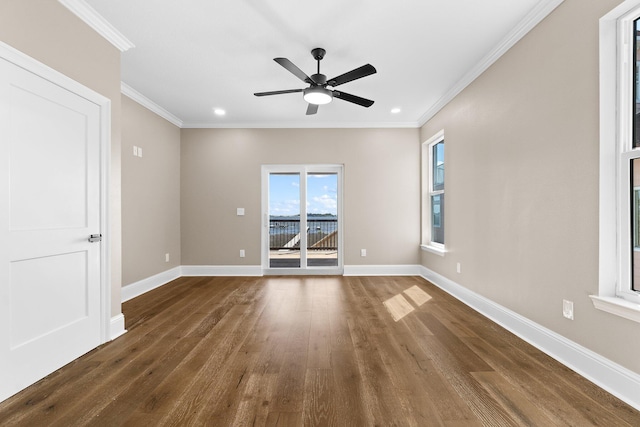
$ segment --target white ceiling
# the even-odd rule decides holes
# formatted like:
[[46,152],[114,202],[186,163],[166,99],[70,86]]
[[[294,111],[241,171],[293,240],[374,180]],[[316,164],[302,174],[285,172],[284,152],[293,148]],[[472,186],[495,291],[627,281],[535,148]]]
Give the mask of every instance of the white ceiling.
[[[558,4],[559,0],[348,0],[326,0],[320,3],[304,0],[243,0],[227,1],[205,0],[85,0],[105,19],[136,46],[122,53],[122,82],[183,121],[183,127],[342,127],[420,126],[449,97],[490,64],[505,47],[512,44]],[[315,73],[316,64],[310,53],[313,47],[322,47],[328,52],[321,64],[321,72],[331,78],[370,62],[377,70],[376,74],[340,86],[340,90],[376,101],[372,107],[366,108],[337,99],[321,107],[315,116],[305,116],[306,104],[300,93],[255,98],[254,92],[302,88],[308,86],[272,60],[276,57],[286,57],[309,75]],[[226,110],[226,115],[220,117],[213,114],[214,107]],[[401,108],[401,113],[391,114],[391,108]]]

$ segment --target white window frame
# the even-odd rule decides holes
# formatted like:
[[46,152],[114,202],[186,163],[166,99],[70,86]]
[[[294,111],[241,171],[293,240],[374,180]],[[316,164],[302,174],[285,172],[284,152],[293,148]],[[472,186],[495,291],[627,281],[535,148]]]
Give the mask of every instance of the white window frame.
[[445,244],[432,241],[431,231],[432,227],[431,202],[431,196],[439,194],[444,194],[444,190],[433,191],[433,147],[437,144],[444,141],[444,129],[438,132],[422,144],[422,151],[421,155],[422,167],[422,224],[421,249],[444,257],[446,250]]
[[632,260],[631,233],[631,202],[630,159],[640,158],[640,149],[632,147],[633,79],[633,42],[632,37],[633,21],[640,16],[640,0],[626,0],[600,19],[600,140],[599,277],[598,295],[590,295],[596,308],[640,323],[640,294],[631,289],[631,264]]

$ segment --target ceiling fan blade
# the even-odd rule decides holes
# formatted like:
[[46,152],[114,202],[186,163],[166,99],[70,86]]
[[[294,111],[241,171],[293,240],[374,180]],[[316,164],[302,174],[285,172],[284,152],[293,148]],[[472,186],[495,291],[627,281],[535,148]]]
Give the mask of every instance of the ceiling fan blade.
[[354,80],[368,76],[377,72],[375,68],[369,64],[365,65],[341,75],[328,80],[327,84],[334,87]]
[[333,97],[336,98],[353,103],[366,107],[369,107],[374,104],[374,101],[346,93],[345,92],[333,91]]
[[297,77],[301,80],[307,83],[312,84],[314,83],[309,76],[308,76],[294,64],[286,58],[273,58],[279,64]]
[[306,113],[306,115],[312,115],[317,113],[318,109],[318,105],[309,103],[308,106]]
[[283,94],[301,92],[304,90],[302,89],[289,89],[291,90],[286,90],[274,91],[266,92],[254,93],[255,96],[265,96]]

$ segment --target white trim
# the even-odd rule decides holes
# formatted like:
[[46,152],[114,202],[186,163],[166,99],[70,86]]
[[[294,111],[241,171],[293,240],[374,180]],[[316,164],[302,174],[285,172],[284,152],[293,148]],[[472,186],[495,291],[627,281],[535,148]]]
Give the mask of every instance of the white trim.
[[506,37],[474,67],[468,72],[429,109],[418,120],[419,126],[422,126],[460,93],[464,89],[469,85],[510,49],[522,38],[561,4],[565,0],[548,0],[539,2],[525,17]]
[[[100,201],[101,205],[100,220],[100,228],[102,236],[100,261],[101,265],[101,309],[103,321],[102,320],[101,342],[106,342],[110,340],[112,335],[111,330],[105,319],[110,318],[112,306],[111,293],[112,289],[111,274],[111,253],[112,245],[110,216],[111,149],[111,100],[105,98],[103,102],[100,106],[100,170]],[[120,312],[121,307],[118,305]]]
[[110,112],[110,99],[100,94],[54,69],[43,63],[27,55],[4,42],[0,41],[0,58],[4,59],[59,86],[64,88],[100,106],[107,106]]
[[124,36],[94,9],[83,0],[57,0],[65,7],[90,27],[114,46],[122,52],[124,52],[136,46]]
[[482,314],[592,382],[640,411],[640,375],[611,361],[584,347],[502,306],[421,265],[421,276],[475,310]]
[[183,121],[179,118],[140,93],[123,82],[121,82],[121,93],[146,108],[178,127],[183,128]]
[[127,331],[125,328],[125,318],[123,314],[119,314],[112,317],[110,323],[110,340],[113,340],[125,334]]
[[269,129],[274,128],[278,129],[283,128],[306,128],[310,129],[317,128],[329,128],[333,129],[346,128],[419,128],[421,125],[417,122],[314,122],[273,122],[238,123],[221,123],[199,122],[188,122],[183,124],[182,128],[229,128],[234,129],[238,128],[245,129]]
[[617,134],[617,106],[617,17],[614,12],[618,8],[601,18],[599,24],[599,96],[600,101],[599,112],[600,119],[599,174],[599,284],[598,295],[614,297],[618,273],[617,234],[617,202],[616,167],[618,150],[616,142]]
[[205,265],[190,265],[184,266],[181,267],[182,271],[182,276],[262,276],[262,267],[259,265],[237,265],[227,266]]
[[111,304],[111,256],[110,220],[109,208],[111,132],[111,100],[35,59],[0,41],[0,57],[65,89],[97,105],[100,110],[100,187],[100,226],[102,235],[100,263],[101,263],[100,292],[101,304],[100,302],[101,315],[100,342],[104,343],[110,340]]
[[640,322],[640,305],[617,297],[605,297],[590,295],[595,308],[636,322]]
[[149,291],[164,285],[169,282],[182,276],[182,271],[180,266],[168,270],[149,277],[122,287],[121,294],[122,303],[130,300]]
[[[219,276],[242,277],[246,276],[261,277],[265,271],[260,265],[242,266],[191,265],[182,265],[123,287],[122,292],[122,302],[128,301],[147,292],[162,286],[180,277],[195,276]],[[343,276],[420,276],[421,265],[354,265],[352,266],[345,266]],[[307,270],[307,272],[296,270],[294,275],[317,275],[323,269]],[[272,269],[274,273],[281,273],[283,269]],[[336,275],[342,274],[336,271]]]
[[433,145],[438,142],[439,142],[445,139],[444,138],[445,133],[444,129],[441,129],[428,139],[421,145],[426,146],[424,145],[429,146]]
[[344,270],[344,276],[416,276],[420,275],[421,267],[420,265],[345,265]]
[[446,249],[438,247],[425,244],[421,244],[420,246],[421,250],[435,254],[444,257],[446,253]]

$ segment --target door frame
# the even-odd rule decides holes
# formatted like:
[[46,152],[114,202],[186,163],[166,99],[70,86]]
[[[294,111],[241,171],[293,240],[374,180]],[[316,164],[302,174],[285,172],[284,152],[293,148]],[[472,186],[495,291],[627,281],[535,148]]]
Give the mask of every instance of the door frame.
[[111,331],[111,251],[109,203],[111,152],[111,100],[35,59],[0,41],[0,60],[5,60],[21,68],[87,100],[98,106],[100,113],[100,131],[99,142],[100,170],[99,174],[100,182],[100,231],[102,238],[100,252],[100,303],[101,311],[100,344],[107,342],[125,331]]
[[[261,240],[261,266],[263,275],[342,275],[344,271],[344,240],[343,197],[344,165],[340,164],[286,164],[282,165],[261,165],[261,197],[262,201]],[[269,268],[269,261],[269,174],[274,173],[300,173],[301,216],[300,221],[300,230],[306,223],[306,179],[308,174],[325,172],[337,174],[337,188],[338,246],[338,265],[330,267],[308,267],[306,260],[306,236],[301,236],[301,242],[305,243],[305,251],[301,251],[300,268]]]

